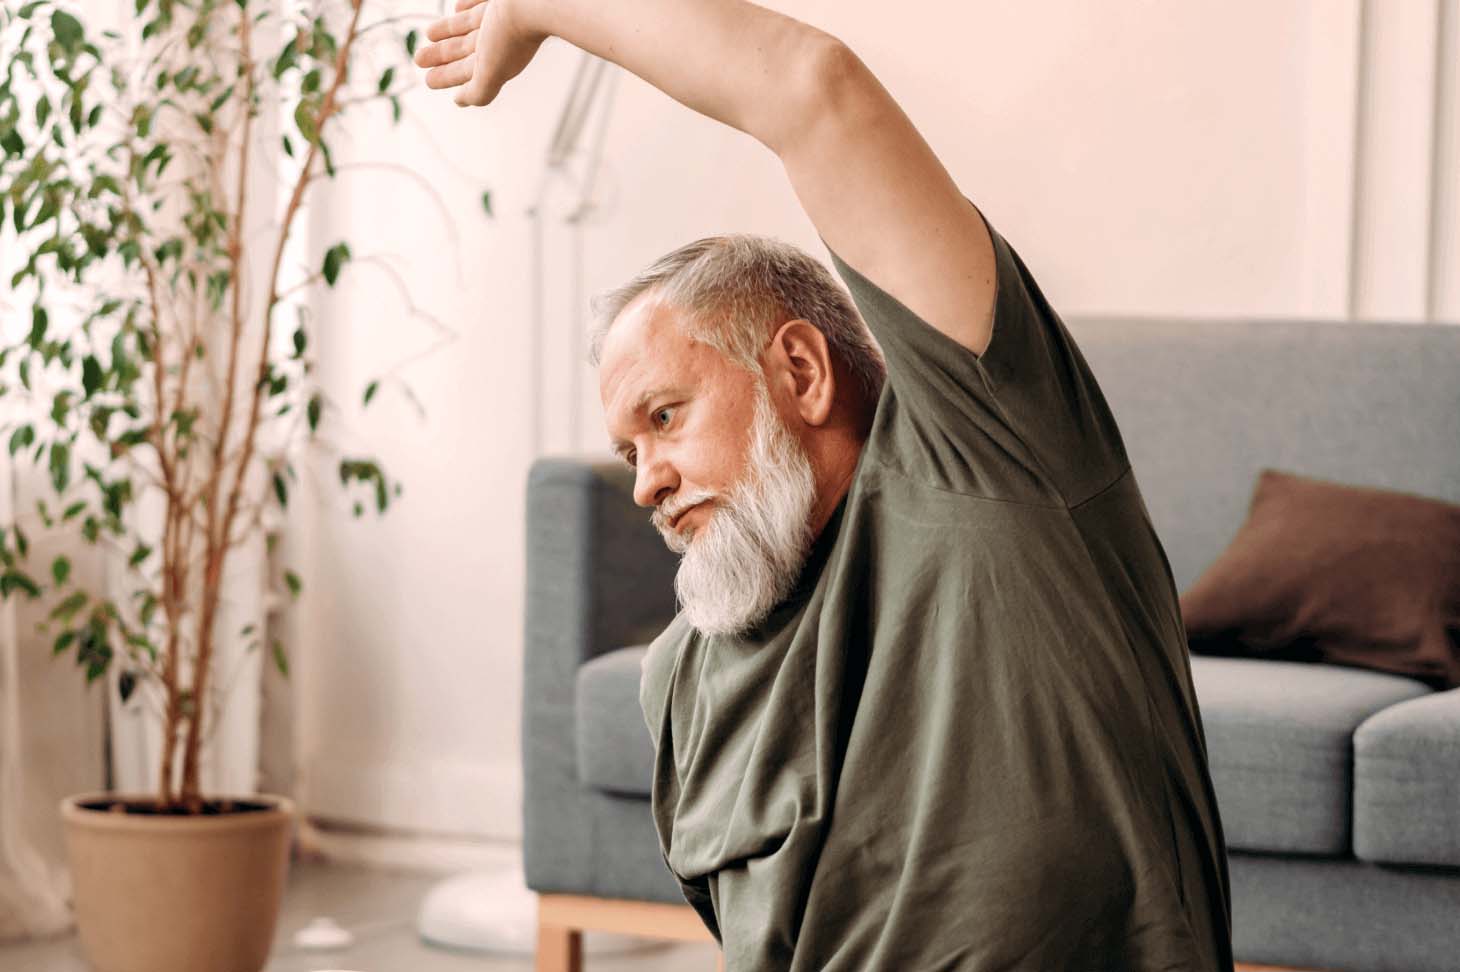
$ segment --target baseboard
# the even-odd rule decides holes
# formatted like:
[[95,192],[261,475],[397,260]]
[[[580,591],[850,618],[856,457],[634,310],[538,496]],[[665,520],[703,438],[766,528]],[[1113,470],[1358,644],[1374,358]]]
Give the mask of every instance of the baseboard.
[[439,762],[402,764],[382,761],[356,762],[335,758],[305,758],[299,780],[300,804],[310,818],[464,843],[491,841],[521,845],[522,837],[522,783],[519,763],[491,763]]
[[472,871],[520,868],[522,851],[520,843],[463,839],[340,824],[325,820],[305,818],[299,823],[298,850],[300,858],[412,872],[450,874]]

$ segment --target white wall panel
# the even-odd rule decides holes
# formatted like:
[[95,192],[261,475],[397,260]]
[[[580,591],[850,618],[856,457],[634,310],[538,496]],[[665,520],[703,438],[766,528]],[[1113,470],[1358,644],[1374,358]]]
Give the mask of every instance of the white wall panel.
[[1439,6],[1434,132],[1432,231],[1430,256],[1429,319],[1460,323],[1460,0],[1442,0]]
[[1433,182],[1437,15],[1437,2],[1380,3],[1371,1],[1364,4],[1359,129],[1359,153],[1351,310],[1360,319],[1424,320],[1426,310]]

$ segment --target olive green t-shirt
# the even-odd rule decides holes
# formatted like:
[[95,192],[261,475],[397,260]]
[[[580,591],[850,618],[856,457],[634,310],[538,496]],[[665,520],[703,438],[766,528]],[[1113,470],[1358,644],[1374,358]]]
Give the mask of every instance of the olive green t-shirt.
[[795,590],[757,629],[738,637],[704,637],[678,615],[645,654],[640,700],[657,749],[651,803],[665,861],[723,949],[729,971],[843,972],[949,970],[1231,970],[1227,854],[1213,794],[1177,592],[1110,410],[1080,351],[1015,251],[990,227],[998,261],[992,342],[980,357],[937,330],[832,253],[833,264],[884,352],[889,374],[848,493],[814,543]]

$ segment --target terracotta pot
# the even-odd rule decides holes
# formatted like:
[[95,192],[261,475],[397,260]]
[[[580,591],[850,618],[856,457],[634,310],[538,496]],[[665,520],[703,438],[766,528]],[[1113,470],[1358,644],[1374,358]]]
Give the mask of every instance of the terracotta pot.
[[263,808],[217,814],[185,816],[113,812],[89,807],[125,804],[153,804],[151,798],[113,794],[84,794],[63,799],[61,807],[74,890],[76,920],[83,950],[97,972],[260,972],[268,959],[287,873],[294,808],[287,798],[265,795],[235,799],[237,804]]

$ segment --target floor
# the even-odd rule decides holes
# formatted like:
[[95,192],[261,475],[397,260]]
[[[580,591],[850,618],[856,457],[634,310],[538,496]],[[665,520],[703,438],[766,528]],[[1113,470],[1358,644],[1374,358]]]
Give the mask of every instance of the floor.
[[[527,972],[533,966],[530,956],[452,952],[424,945],[415,932],[415,915],[422,899],[438,880],[437,876],[348,865],[295,862],[291,867],[290,882],[283,905],[275,948],[265,972],[314,972],[318,970],[353,970],[357,972]],[[598,941],[616,949],[596,955],[591,943],[585,961],[585,972],[709,972],[715,968],[717,950],[710,944],[659,944],[604,935]],[[91,972],[74,936],[57,940],[0,947],[0,972]],[[318,915],[327,915],[355,935],[355,945],[342,951],[305,951],[292,946],[293,934]]]

